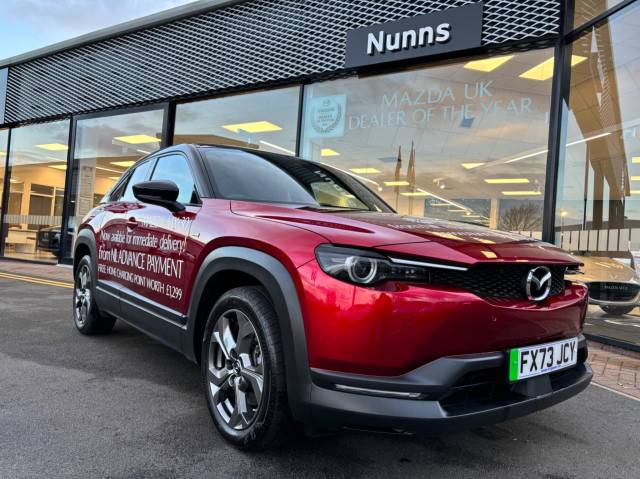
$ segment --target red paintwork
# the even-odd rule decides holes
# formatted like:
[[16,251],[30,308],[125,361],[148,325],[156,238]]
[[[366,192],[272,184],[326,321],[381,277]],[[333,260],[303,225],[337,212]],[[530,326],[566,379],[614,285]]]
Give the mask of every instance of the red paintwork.
[[156,223],[159,218],[191,219],[190,228],[182,234],[172,233],[174,237],[186,239],[185,249],[177,253],[145,252],[185,261],[183,277],[169,281],[157,274],[150,277],[184,289],[181,301],[150,292],[102,273],[100,279],[115,282],[185,315],[199,265],[209,252],[220,246],[245,246],[263,251],[280,260],[290,273],[298,290],[304,317],[310,363],[312,367],[364,374],[395,375],[403,373],[441,356],[493,351],[576,335],[580,332],[584,318],[587,293],[584,287],[572,283],[563,294],[536,305],[525,301],[491,302],[455,288],[389,283],[373,288],[357,287],[335,279],[322,271],[316,261],[314,251],[319,244],[329,243],[370,248],[422,258],[470,265],[480,262],[578,263],[575,259],[556,247],[518,236],[467,225],[382,213],[327,213],[276,205],[205,198],[201,207],[189,207],[185,213],[173,214],[162,208],[134,203],[117,203],[99,207],[81,226],[92,228],[98,239],[98,248],[110,247],[102,239],[101,231],[126,232],[128,218],[149,222],[148,232],[159,237],[172,232]]
[[303,283],[305,309],[304,313],[310,363],[312,367],[372,375],[399,375],[442,356],[496,351],[578,335],[582,328],[583,306],[587,293],[583,286],[573,285],[560,296],[553,297],[540,305],[533,304],[527,301],[504,301],[492,303],[470,293],[452,288],[389,283],[379,288],[367,288],[346,284],[324,273],[314,260],[298,270]]

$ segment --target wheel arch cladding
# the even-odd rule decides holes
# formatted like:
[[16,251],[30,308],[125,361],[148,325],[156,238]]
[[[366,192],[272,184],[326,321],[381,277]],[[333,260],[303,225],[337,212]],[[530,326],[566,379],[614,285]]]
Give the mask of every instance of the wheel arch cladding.
[[249,285],[259,285],[265,288],[274,307],[278,320],[285,357],[285,365],[289,405],[295,419],[302,420],[308,415],[307,407],[311,386],[304,326],[302,313],[296,288],[290,273],[280,261],[264,252],[244,247],[229,246],[216,249],[207,255],[202,264],[195,280],[190,301],[187,326],[187,333],[184,337],[183,352],[189,359],[197,361],[197,351],[200,347],[202,327],[199,323],[208,316],[213,298],[201,300],[208,291],[217,291],[211,280],[217,278],[228,278],[228,274],[235,275],[234,279],[224,285],[222,293],[234,287],[239,286],[238,281],[244,279],[250,281]]
[[87,254],[90,254],[93,269],[97,272],[97,251],[95,234],[89,229],[84,229],[79,232],[75,241],[73,261],[73,267],[74,277],[78,266],[79,261]]

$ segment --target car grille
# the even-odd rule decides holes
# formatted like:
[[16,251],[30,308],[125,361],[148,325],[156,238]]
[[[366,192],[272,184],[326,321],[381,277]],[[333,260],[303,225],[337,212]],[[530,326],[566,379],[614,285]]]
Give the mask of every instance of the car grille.
[[[458,271],[439,269],[433,269],[430,274],[431,283],[455,286],[471,292],[479,296],[489,298],[518,299],[526,299],[524,287],[528,273],[536,265],[528,264],[482,264],[471,267],[466,271]],[[567,266],[548,266],[552,274],[552,280],[550,296],[557,295],[564,291],[564,273]]]
[[631,301],[637,296],[640,291],[640,286],[631,283],[609,282],[592,282],[588,284],[589,294],[592,299],[603,301],[616,301],[620,302]]

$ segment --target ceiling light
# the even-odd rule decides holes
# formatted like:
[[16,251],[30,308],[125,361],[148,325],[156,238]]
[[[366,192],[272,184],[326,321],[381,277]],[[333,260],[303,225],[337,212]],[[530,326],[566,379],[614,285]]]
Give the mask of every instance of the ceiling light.
[[479,167],[485,164],[484,162],[477,162],[473,163],[462,163],[462,166],[466,169],[471,169]]
[[567,147],[586,142],[599,138],[603,137],[608,136],[612,133],[608,132],[604,132],[606,133],[603,133],[592,136],[578,140],[571,142],[566,144]]
[[67,165],[65,164],[61,164],[57,165],[49,165],[47,166],[54,169],[63,170],[61,171],[66,171],[67,169]]
[[639,163],[640,163],[640,156],[635,156],[633,157],[632,158],[632,163],[636,164]]
[[325,148],[321,149],[321,156],[323,157],[338,156],[341,154],[340,153],[330,148]]
[[485,182],[489,184],[524,184],[529,183],[529,179],[525,178],[487,178],[489,179],[484,179]]
[[267,121],[257,121],[255,122],[250,122],[234,124],[223,125],[222,127],[226,129],[235,133],[239,133],[240,130],[244,131],[248,133],[260,133],[278,131],[283,129],[279,126]]
[[423,190],[417,190],[419,191],[411,192],[404,192],[400,193],[400,195],[409,197],[424,196],[428,196],[431,194]]
[[630,179],[632,181],[640,181],[640,176],[631,176]]
[[441,207],[445,206],[449,207],[452,205],[449,203],[434,203],[436,204],[431,204],[428,206],[437,207]]
[[386,181],[383,183],[387,186],[408,186],[411,184],[407,181]]
[[118,173],[123,173],[119,170],[108,168],[97,166],[95,166],[95,169],[109,172]]
[[465,213],[468,211],[464,209],[449,209],[446,211],[450,212]]
[[505,56],[499,56],[482,60],[471,61],[465,64],[463,68],[467,69],[486,72],[490,72],[494,70],[502,65],[511,59],[515,55],[507,55]]
[[114,139],[125,143],[132,144],[136,144],[155,143],[160,142],[160,139],[149,135],[141,134],[131,135],[124,136],[114,137]]
[[[520,75],[518,76],[522,78],[541,81],[547,80],[553,76],[554,64],[554,58],[552,57],[533,67]],[[571,60],[571,65],[572,67],[582,62],[587,59],[586,57],[577,55],[572,55]]]
[[581,63],[587,59],[587,57],[576,55],[572,55],[571,60],[571,65],[572,67],[580,63]]
[[[544,149],[536,152],[531,153],[518,157],[508,160],[504,162],[506,164],[534,157],[542,154],[546,154],[548,151],[548,149]],[[577,144],[587,142],[599,138],[610,135],[610,132],[606,132],[600,134],[589,137],[571,142],[566,144],[566,147],[572,146]],[[640,164],[640,159],[638,161]]]
[[461,237],[451,233],[435,231],[431,231],[430,234],[446,239],[458,240],[459,241],[464,241],[464,238]]
[[68,150],[68,146],[60,143],[49,143],[47,144],[41,144],[35,145],[35,147],[50,151],[64,151]]
[[631,190],[630,193],[632,195],[640,195],[640,190]]
[[543,150],[528,154],[515,158],[505,161],[505,165],[506,164],[537,156],[548,152],[548,149],[544,149],[546,150]]
[[128,160],[124,161],[118,161],[110,162],[110,164],[121,167],[126,168],[127,168],[135,164],[135,161],[131,160]]
[[350,171],[357,174],[374,174],[381,173],[381,171],[375,168],[369,167],[362,167],[360,168],[351,168]]
[[295,156],[295,152],[291,150],[285,148],[278,145],[261,140],[259,142],[264,145],[283,152],[293,156]]
[[502,191],[502,194],[506,196],[536,196],[541,195],[541,192],[536,190],[524,190],[520,191]]
[[119,180],[122,177],[118,176],[109,176],[108,178],[115,181]]
[[14,183],[14,184],[18,183],[22,183],[23,182],[12,178],[10,179],[10,183]]

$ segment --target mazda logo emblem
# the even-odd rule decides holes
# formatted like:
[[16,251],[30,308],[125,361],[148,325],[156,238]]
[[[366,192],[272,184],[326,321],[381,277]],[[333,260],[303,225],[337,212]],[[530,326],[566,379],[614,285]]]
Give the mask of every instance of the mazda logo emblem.
[[547,298],[551,289],[552,275],[550,269],[545,266],[539,266],[530,270],[527,276],[525,286],[525,293],[528,300],[535,301],[541,301]]

